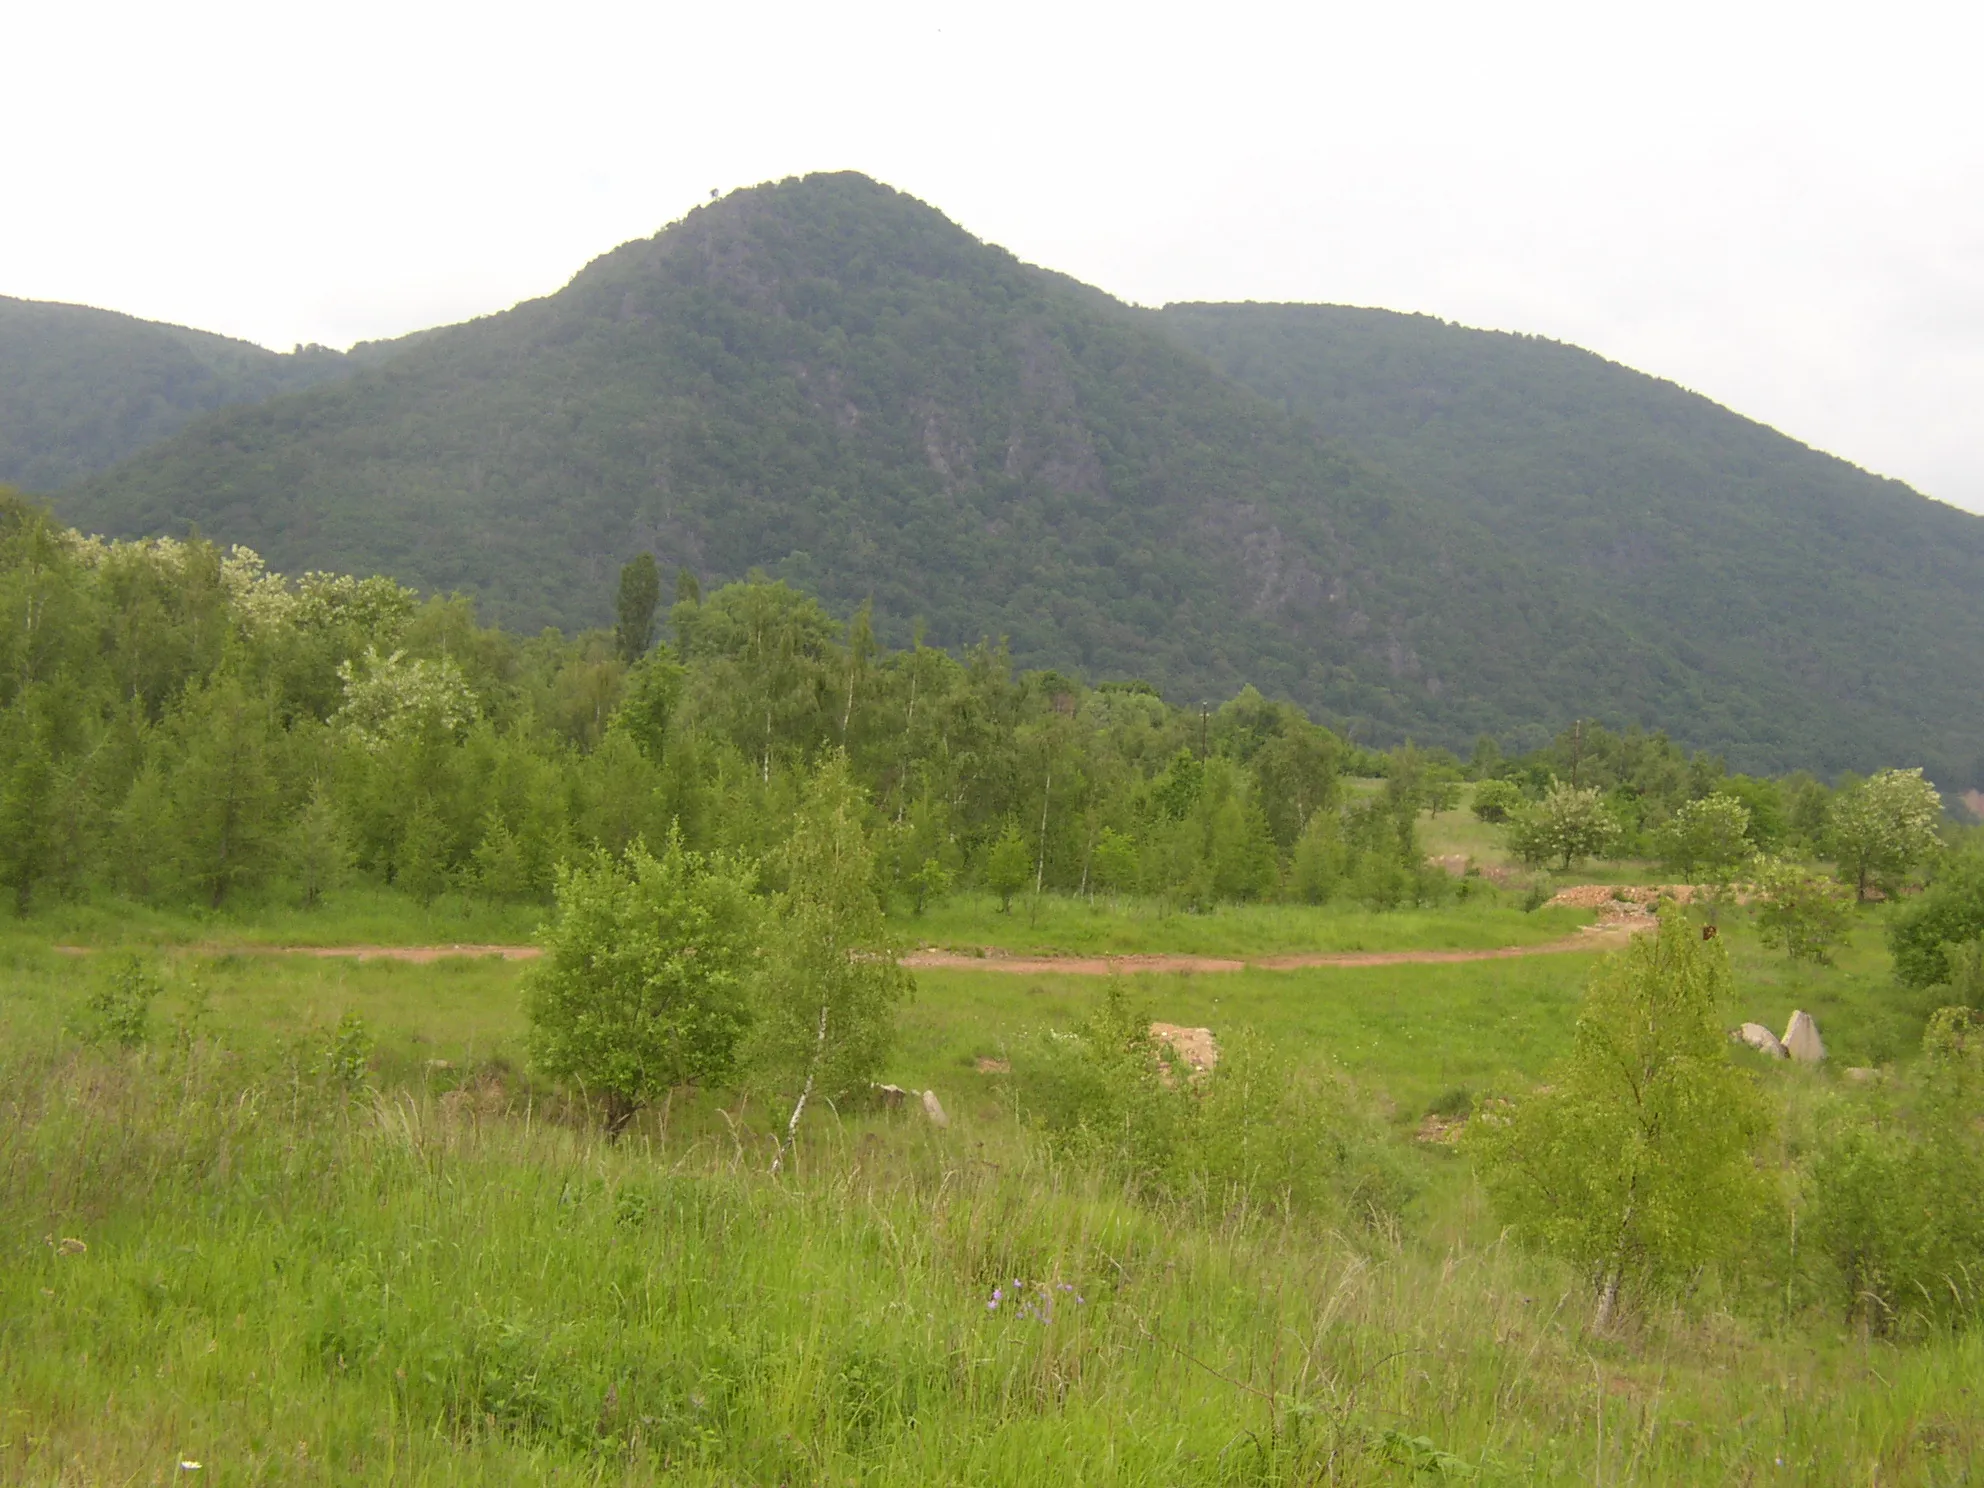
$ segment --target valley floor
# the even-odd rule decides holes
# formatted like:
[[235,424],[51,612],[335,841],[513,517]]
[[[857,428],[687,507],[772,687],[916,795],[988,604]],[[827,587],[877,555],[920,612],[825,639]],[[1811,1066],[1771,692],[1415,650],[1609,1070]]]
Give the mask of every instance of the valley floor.
[[[1566,1051],[1580,988],[1602,947],[1524,958],[1132,975],[1126,983],[1152,1016],[1225,1034],[1248,1027],[1299,1059],[1340,1070],[1381,1109],[1418,1195],[1396,1226],[1330,1228],[1283,1213],[1139,1205],[1093,1174],[1047,1160],[1019,1124],[1000,1062],[1030,1030],[1064,1027],[1093,1009],[1107,984],[1060,968],[920,968],[888,1078],[941,1096],[948,1128],[910,1111],[819,1111],[786,1178],[765,1176],[775,1114],[762,1099],[674,1101],[613,1144],[528,1072],[518,992],[529,964],[482,954],[418,962],[216,950],[218,944],[524,944],[534,913],[354,896],[319,913],[192,919],[104,904],[5,927],[0,949],[0,1481],[12,1483],[859,1483],[1968,1482],[1984,1458],[1984,1355],[1974,1334],[1897,1346],[1859,1336],[1802,1299],[1711,1295],[1644,1305],[1606,1336],[1592,1335],[1584,1280],[1503,1244],[1462,1154],[1415,1138],[1427,1113],[1534,1087]],[[1094,956],[1122,946],[1248,960],[1303,951],[1444,951],[1561,942],[1586,916],[1465,904],[1426,913],[1266,910],[1193,917],[1047,900],[1035,920],[967,899],[904,927],[917,941]],[[1927,1011],[1893,988],[1873,909],[1836,968],[1794,968],[1727,926],[1745,1017],[1781,1026],[1794,1005],[1817,1014],[1838,1067],[1907,1059]],[[157,948],[168,980],[143,1049],[113,1052],[78,1039],[83,999],[125,948]],[[326,1076],[347,1013],[377,1041],[351,1089]],[[1832,1074],[1759,1066],[1790,1098]]]

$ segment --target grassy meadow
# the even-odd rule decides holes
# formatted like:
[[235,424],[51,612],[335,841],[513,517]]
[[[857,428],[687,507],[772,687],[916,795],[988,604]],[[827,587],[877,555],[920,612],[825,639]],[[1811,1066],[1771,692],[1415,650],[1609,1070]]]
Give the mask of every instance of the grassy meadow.
[[[270,953],[282,945],[501,943],[527,938],[539,913],[350,895],[317,912],[181,918],[106,905],[0,927],[0,1478],[26,1484],[445,1483],[1966,1483],[1984,1458],[1984,1349],[1973,1334],[1901,1346],[1863,1337],[1793,1295],[1649,1305],[1595,1337],[1584,1280],[1505,1245],[1460,1154],[1414,1139],[1423,1115],[1548,1079],[1597,951],[1464,963],[1142,976],[1131,989],[1157,1019],[1260,1033],[1297,1059],[1338,1069],[1384,1116],[1417,1194],[1395,1226],[1337,1228],[1274,1211],[1139,1206],[1093,1173],[1049,1161],[1017,1121],[1008,1077],[979,1069],[1031,1030],[1067,1025],[1097,1005],[1105,978],[954,970],[920,972],[888,1077],[937,1092],[952,1120],[941,1130],[914,1111],[818,1110],[786,1178],[765,1176],[777,1111],[700,1096],[646,1114],[615,1144],[528,1071],[519,994],[528,964],[470,955],[417,964]],[[1251,952],[1505,945],[1561,938],[1583,917],[1484,900],[1391,915],[1281,907],[1191,916],[1046,898],[1037,915],[964,896],[903,925],[911,940],[1024,949]],[[1758,1067],[1796,1102],[1841,1067],[1907,1059],[1927,1008],[1893,989],[1874,907],[1835,968],[1795,968],[1728,926],[1743,1016],[1781,1028],[1794,1005],[1815,1012],[1835,1057],[1825,1072]],[[155,947],[165,982],[144,1048],[123,1052],[79,1039],[86,996],[133,946]],[[363,1082],[327,1080],[325,1054],[348,1013],[376,1040]]]

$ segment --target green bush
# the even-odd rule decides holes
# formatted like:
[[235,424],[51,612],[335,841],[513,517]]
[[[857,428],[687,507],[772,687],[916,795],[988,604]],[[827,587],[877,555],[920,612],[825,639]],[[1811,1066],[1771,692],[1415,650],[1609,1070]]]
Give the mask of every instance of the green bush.
[[1919,988],[1948,983],[1950,972],[1945,947],[1984,937],[1984,855],[1971,854],[1951,860],[1922,894],[1896,906],[1888,923],[1888,939],[1897,978],[1906,986]]
[[1779,858],[1758,858],[1753,867],[1753,902],[1760,941],[1766,946],[1783,949],[1791,959],[1831,964],[1831,951],[1845,940],[1851,924],[1852,911],[1848,891],[1833,878]]
[[1213,1069],[1195,1073],[1168,1043],[1152,1035],[1148,1015],[1120,986],[1111,986],[1096,1014],[1073,1030],[1036,1035],[1017,1050],[1014,1067],[1022,1112],[1053,1153],[1106,1170],[1148,1201],[1185,1201],[1219,1212],[1248,1207],[1389,1224],[1410,1197],[1411,1185],[1375,1122],[1359,1108],[1348,1086],[1333,1076],[1292,1066],[1264,1040],[1243,1029],[1228,1035]]
[[524,993],[534,1061],[545,1074],[602,1100],[609,1131],[621,1131],[639,1108],[678,1085],[728,1077],[750,1017],[749,990],[756,967],[759,912],[752,894],[753,870],[726,857],[691,854],[673,833],[659,858],[637,841],[618,859],[601,851],[559,871],[554,918],[542,937],[547,956],[529,974]]
[[162,981],[153,967],[140,956],[124,958],[105,982],[84,1003],[91,1020],[85,1033],[95,1041],[112,1043],[125,1048],[134,1048],[144,1043],[147,1034],[150,1005],[163,990]]
[[1504,823],[1523,803],[1522,792],[1514,782],[1502,779],[1487,779],[1479,782],[1474,789],[1471,808],[1475,816],[1484,823]]
[[1975,1321],[1984,1298],[1984,1211],[1977,1203],[1984,1186],[1984,1139],[1977,1126],[1980,1093],[1984,1095],[1984,1026],[1969,1009],[1947,1008],[1936,1014],[1924,1039],[1923,1061],[1903,1099],[1875,1096],[1863,1105],[1837,1107],[1825,1124],[1810,1179],[1814,1197],[1809,1232],[1828,1269],[1829,1291],[1840,1311],[1877,1332],[1903,1334]]

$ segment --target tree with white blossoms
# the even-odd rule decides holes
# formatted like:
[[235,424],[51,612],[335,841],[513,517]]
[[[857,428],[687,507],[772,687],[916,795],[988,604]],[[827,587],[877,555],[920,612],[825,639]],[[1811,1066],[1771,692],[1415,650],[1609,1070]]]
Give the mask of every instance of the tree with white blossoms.
[[1602,855],[1617,839],[1621,829],[1596,788],[1578,788],[1555,778],[1541,800],[1511,815],[1510,843],[1512,849],[1524,863],[1538,867],[1556,858],[1567,872],[1577,859]]
[[1834,798],[1826,834],[1842,879],[1854,883],[1858,900],[1865,901],[1872,886],[1891,891],[1910,868],[1932,854],[1940,844],[1941,796],[1918,769],[1886,769]]
[[457,664],[447,656],[437,660],[410,658],[397,650],[382,659],[375,648],[368,646],[359,665],[344,660],[337,669],[346,699],[333,720],[372,748],[432,731],[452,735],[475,720],[479,712],[475,696]]

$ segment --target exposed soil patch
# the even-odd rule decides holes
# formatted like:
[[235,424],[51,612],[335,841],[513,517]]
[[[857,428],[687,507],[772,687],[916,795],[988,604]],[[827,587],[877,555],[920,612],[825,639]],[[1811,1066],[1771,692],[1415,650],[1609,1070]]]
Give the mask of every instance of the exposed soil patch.
[[[1141,973],[1210,973],[1254,970],[1290,970],[1329,967],[1369,967],[1406,964],[1448,964],[1574,952],[1590,952],[1599,937],[1620,940],[1640,929],[1638,924],[1622,924],[1592,926],[1587,933],[1535,945],[1469,949],[1430,949],[1375,952],[1322,952],[1259,957],[1248,960],[1177,954],[1102,956],[1034,956],[972,955],[925,948],[902,958],[902,965],[914,969],[953,969],[1029,975],[1125,975]],[[1643,916],[1649,926],[1653,917]]]
[[[1176,953],[1079,956],[1010,954],[993,947],[974,954],[925,947],[901,958],[901,965],[911,969],[974,970],[1023,975],[1111,975],[1205,973],[1418,964],[1448,964],[1591,951],[1596,939],[1618,940],[1655,924],[1651,913],[1627,913],[1622,903],[1622,911],[1563,939],[1531,945],[1484,948],[1295,953],[1243,959]],[[363,945],[315,946],[205,943],[185,948],[199,955],[291,955],[359,960],[386,960],[425,964],[449,958],[497,957],[507,961],[532,960],[543,954],[535,945],[462,944],[410,946]],[[88,955],[93,948],[67,945],[52,947],[61,954]]]
[[198,946],[195,950],[207,954],[235,953],[284,954],[360,960],[390,960],[424,964],[451,957],[481,958],[498,957],[507,961],[536,959],[543,954],[540,947],[532,945],[455,944],[451,945],[406,946],[360,945],[321,947],[291,946]]
[[[542,954],[541,948],[533,945],[464,944],[412,946],[359,945],[318,946],[201,943],[184,948],[203,956],[236,955],[290,955],[367,960],[390,960],[424,964],[451,957],[499,957],[507,961],[535,959]],[[94,948],[59,944],[51,949],[62,955],[90,955]]]

